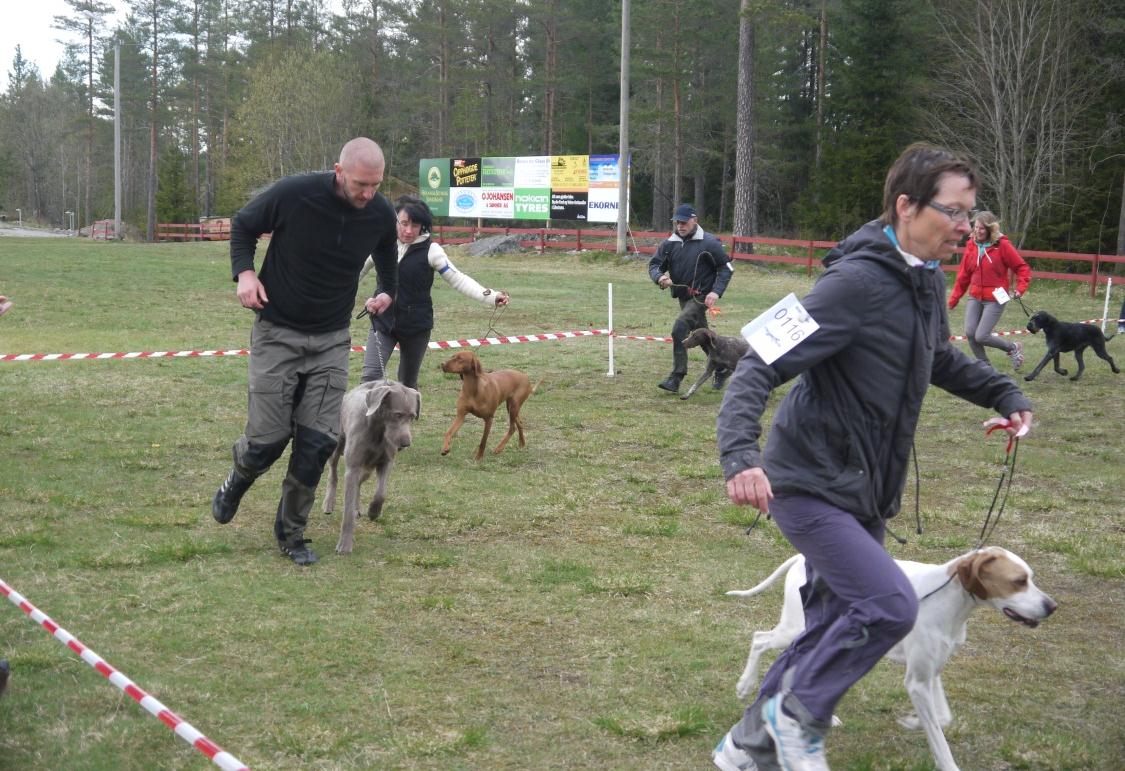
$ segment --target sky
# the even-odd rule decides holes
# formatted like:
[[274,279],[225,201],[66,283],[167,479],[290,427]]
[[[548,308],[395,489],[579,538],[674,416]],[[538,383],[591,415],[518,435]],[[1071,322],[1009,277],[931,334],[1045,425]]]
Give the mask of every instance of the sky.
[[[56,40],[64,37],[77,41],[77,34],[64,32],[53,28],[54,17],[58,15],[70,15],[71,10],[64,0],[0,0],[0,9],[3,13],[0,19],[0,92],[6,91],[16,47],[20,45],[24,58],[35,63],[42,77],[46,79],[52,75],[63,54],[63,45]],[[117,10],[115,14],[108,18],[103,35],[126,17],[127,10],[126,0],[102,0]],[[331,0],[326,6],[331,9],[337,9],[340,0]]]
[[[0,0],[0,6],[4,6],[7,11],[0,26],[0,91],[6,91],[17,44],[21,47],[24,58],[35,63],[42,77],[49,78],[63,55],[63,45],[56,40],[65,37],[77,40],[77,36],[52,28],[55,15],[70,15],[71,8],[62,0]],[[125,16],[126,5],[124,0],[103,0],[117,10],[117,15],[107,23],[107,29]]]

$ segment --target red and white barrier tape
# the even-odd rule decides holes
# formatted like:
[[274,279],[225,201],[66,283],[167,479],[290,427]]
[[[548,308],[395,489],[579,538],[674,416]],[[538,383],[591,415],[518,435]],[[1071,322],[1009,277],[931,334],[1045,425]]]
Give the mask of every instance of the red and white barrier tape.
[[[9,361],[47,361],[157,358],[178,358],[240,356],[248,355],[249,349],[232,349],[230,350],[200,350],[137,352],[26,354],[0,354],[0,362]],[[492,345],[511,344],[595,336],[605,336],[611,334],[609,329],[595,329],[567,332],[561,332],[440,341],[431,341],[427,346],[432,349],[451,349]],[[366,346],[352,346],[352,352],[363,352]]]
[[[427,345],[431,349],[450,349],[565,339],[596,336],[609,336],[622,340],[672,342],[671,336],[625,335],[612,332],[607,329],[587,330],[442,341],[432,341]],[[15,361],[102,360],[107,359],[171,358],[239,356],[249,355],[248,349],[231,349],[227,350],[196,350],[140,352],[26,354],[0,354],[0,362]],[[1027,329],[1019,329],[992,333],[999,336],[1029,335]],[[950,341],[964,341],[968,338],[963,335],[950,336]],[[1091,319],[1078,323],[1099,324],[1103,319]],[[353,352],[365,352],[365,346],[351,346]]]
[[200,751],[225,771],[248,771],[247,766],[217,745],[188,723],[169,710],[161,702],[138,687],[126,676],[112,667],[107,662],[47,616],[0,578],[0,592],[32,619],[39,624],[117,687],[140,704],[144,709],[172,729],[176,735]]
[[[1005,336],[1026,335],[1031,334],[1026,328],[1014,330],[998,332],[994,331],[992,334],[998,336]],[[968,339],[966,335],[954,335],[950,337],[950,341],[964,341]],[[1091,319],[1075,323],[1090,324],[1100,324],[1104,319]],[[1120,320],[1110,319],[1109,322],[1116,322]]]

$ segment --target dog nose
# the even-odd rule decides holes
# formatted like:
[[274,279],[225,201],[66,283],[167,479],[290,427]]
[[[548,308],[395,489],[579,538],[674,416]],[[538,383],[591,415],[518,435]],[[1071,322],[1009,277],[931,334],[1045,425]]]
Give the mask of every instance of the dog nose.
[[1058,607],[1056,602],[1049,596],[1045,595],[1043,603],[1045,617],[1053,614]]

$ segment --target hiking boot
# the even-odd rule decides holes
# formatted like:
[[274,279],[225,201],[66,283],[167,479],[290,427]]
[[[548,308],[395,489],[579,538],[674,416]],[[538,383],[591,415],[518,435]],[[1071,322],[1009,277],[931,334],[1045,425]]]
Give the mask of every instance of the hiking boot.
[[762,717],[767,732],[774,742],[779,763],[787,771],[828,771],[824,748],[824,736],[803,726],[795,719],[785,714],[781,706],[782,694],[778,693],[762,705]]
[[8,661],[5,659],[0,659],[0,694],[2,694],[6,688],[10,672],[10,667]]
[[1011,362],[1015,371],[1019,371],[1023,364],[1025,359],[1023,352],[1023,347],[1021,343],[1017,341],[1014,341],[1012,350],[1008,351],[1007,355]]
[[673,373],[666,377],[663,381],[658,384],[658,388],[673,393],[677,393],[684,376],[685,375]]
[[317,556],[307,545],[312,541],[304,538],[297,538],[284,542],[280,542],[279,546],[281,553],[290,558],[296,565],[305,566],[313,564],[318,560]]
[[748,753],[739,748],[733,743],[729,730],[713,751],[713,761],[716,766],[724,771],[756,771],[757,767],[754,761]]
[[228,476],[213,496],[211,510],[214,519],[221,524],[225,524],[231,521],[235,515],[242,497],[252,484],[253,479],[242,476],[233,468]]
[[712,390],[721,390],[731,375],[733,370],[717,370],[714,375],[712,386]]

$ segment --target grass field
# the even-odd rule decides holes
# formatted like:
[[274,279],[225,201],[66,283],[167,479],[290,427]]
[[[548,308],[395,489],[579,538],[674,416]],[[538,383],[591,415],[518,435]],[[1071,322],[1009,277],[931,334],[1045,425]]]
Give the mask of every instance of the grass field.
[[[340,519],[314,511],[307,534],[323,559],[311,569],[296,568],[277,553],[271,529],[284,459],[250,491],[233,523],[219,527],[207,510],[245,416],[246,361],[243,357],[0,363],[0,577],[174,711],[254,769],[704,769],[713,745],[742,711],[733,691],[753,631],[776,623],[780,592],[740,602],[722,593],[755,584],[792,552],[770,521],[746,534],[753,512],[727,504],[717,462],[714,421],[721,397],[706,387],[685,403],[654,388],[671,364],[666,343],[617,341],[615,377],[608,377],[605,337],[482,348],[485,366],[521,368],[543,383],[524,409],[529,446],[472,461],[481,423],[470,418],[447,458],[438,454],[459,384],[438,370],[442,352],[430,351],[420,380],[424,406],[413,446],[399,456],[382,520],[360,523],[352,556],[333,554]],[[1036,569],[1036,582],[1061,604],[1055,616],[1033,631],[981,609],[944,677],[955,721],[945,733],[963,769],[1117,769],[1125,756],[1120,710],[1125,701],[1125,523],[1121,504],[1125,381],[1092,355],[1078,384],[1047,371],[1025,388],[1036,404],[1036,431],[1022,443],[1008,505],[991,541],[1018,552]],[[0,322],[0,353],[59,353],[242,348],[252,319],[235,301],[224,244],[150,245],[7,239],[0,243],[0,290],[17,304]],[[0,769],[204,769],[211,764],[9,603],[0,603],[0,656],[12,660],[12,681],[0,704]],[[614,283],[616,330],[627,334],[666,335],[676,306],[648,280],[643,264],[599,254],[455,258],[460,267],[486,285],[512,292],[512,304],[491,326],[504,335],[606,327],[606,284]],[[912,497],[896,528],[910,543],[890,546],[897,557],[942,563],[974,546],[1002,466],[1003,440],[982,435],[985,411],[932,390],[917,437],[924,535],[914,535]],[[894,722],[910,709],[898,666],[884,662],[850,692],[838,709],[845,724],[828,739],[828,760],[838,769],[931,769],[925,737]],[[714,325],[728,335],[790,290],[802,294],[812,282],[804,274],[740,264]],[[435,340],[484,336],[491,316],[437,281]],[[1075,321],[1102,315],[1085,286],[1033,283],[1027,304]],[[1045,351],[1038,336],[1024,338],[1030,367]],[[1022,328],[1023,314],[1013,306],[999,328]],[[1114,340],[1109,351],[1125,365],[1125,348]],[[691,378],[703,365],[693,351]]]

